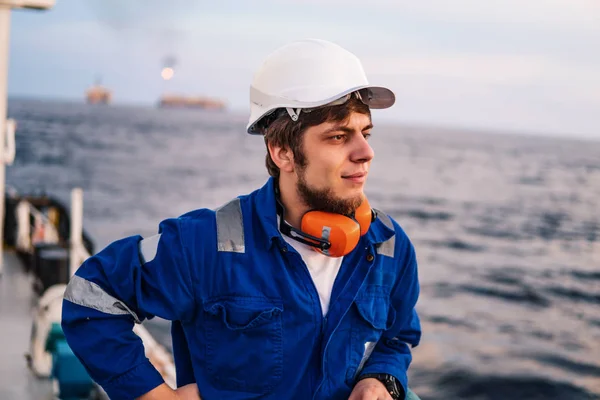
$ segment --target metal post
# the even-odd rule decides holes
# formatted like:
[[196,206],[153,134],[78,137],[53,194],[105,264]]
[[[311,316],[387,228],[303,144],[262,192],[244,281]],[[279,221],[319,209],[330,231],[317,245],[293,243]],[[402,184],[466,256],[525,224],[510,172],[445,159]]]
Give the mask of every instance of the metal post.
[[11,8],[0,5],[0,275],[2,274],[3,268],[4,223],[5,205],[5,159],[4,155],[7,112],[7,90],[9,50],[10,14]]
[[31,235],[31,225],[30,218],[31,214],[30,207],[30,203],[21,199],[16,208],[17,222],[17,237],[16,248],[21,251],[25,252],[29,252],[32,250]]
[[71,192],[71,216],[70,239],[70,276],[72,277],[82,262],[81,257],[81,250],[83,247],[82,233],[83,235],[83,192],[81,188],[74,188]]

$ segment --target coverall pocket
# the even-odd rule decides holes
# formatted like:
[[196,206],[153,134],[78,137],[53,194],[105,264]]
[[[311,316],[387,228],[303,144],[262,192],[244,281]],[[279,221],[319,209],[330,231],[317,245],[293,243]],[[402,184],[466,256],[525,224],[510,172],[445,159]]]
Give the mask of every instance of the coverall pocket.
[[355,319],[351,322],[349,362],[346,374],[346,383],[350,386],[354,385],[355,379],[362,369],[365,363],[374,349],[383,332],[388,329],[393,325],[395,318],[395,312],[389,301],[389,296],[380,290],[367,290],[356,298],[353,306]]
[[283,308],[281,300],[275,300],[257,297],[232,296],[210,300],[204,304],[205,319],[203,326],[205,334],[206,365],[207,371],[215,388],[226,390],[264,394],[270,392],[281,381],[283,364],[282,333],[282,316]]

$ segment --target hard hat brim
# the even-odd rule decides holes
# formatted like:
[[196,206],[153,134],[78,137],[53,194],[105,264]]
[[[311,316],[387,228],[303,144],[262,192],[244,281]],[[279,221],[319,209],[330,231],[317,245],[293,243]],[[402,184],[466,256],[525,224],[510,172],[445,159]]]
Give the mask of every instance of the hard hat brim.
[[268,108],[256,102],[251,103],[251,112],[249,122],[246,127],[247,133],[258,135],[263,133],[256,131],[255,127],[260,120],[275,110],[281,108],[312,108],[326,105],[350,93],[357,91],[367,89],[368,93],[367,99],[363,97],[362,101],[372,109],[385,109],[391,107],[395,102],[395,94],[389,89],[384,87],[367,85],[363,85],[340,92],[335,95],[322,100],[306,102],[279,97],[271,96],[260,92],[251,86],[251,91],[254,91],[253,98],[258,98],[260,103],[261,96],[265,98],[263,104],[271,104]]

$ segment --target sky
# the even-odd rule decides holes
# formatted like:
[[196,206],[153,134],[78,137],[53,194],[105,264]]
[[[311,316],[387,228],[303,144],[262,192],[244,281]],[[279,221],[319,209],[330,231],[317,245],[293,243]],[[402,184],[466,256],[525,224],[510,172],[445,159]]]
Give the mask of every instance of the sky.
[[[113,91],[115,103],[153,105],[163,93],[212,96],[225,100],[232,110],[249,113],[248,91],[254,72],[269,53],[288,42],[305,38],[318,38],[333,41],[353,52],[362,60],[370,83],[387,86],[396,93],[397,101],[392,109],[374,111],[374,120],[403,123],[600,139],[600,2],[595,0],[259,0],[57,0],[53,10],[42,12],[18,10],[12,13],[8,96],[65,99],[83,101],[83,92],[98,79]],[[175,76],[169,81],[163,81],[160,74],[168,57],[174,64]]]

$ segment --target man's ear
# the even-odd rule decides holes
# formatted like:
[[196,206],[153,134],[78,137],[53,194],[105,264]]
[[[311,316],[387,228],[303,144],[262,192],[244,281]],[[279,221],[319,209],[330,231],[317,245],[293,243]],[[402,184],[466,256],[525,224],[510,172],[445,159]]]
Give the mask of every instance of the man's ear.
[[290,173],[294,171],[294,158],[293,153],[289,147],[284,147],[273,145],[272,143],[268,143],[268,150],[273,161],[281,171]]

